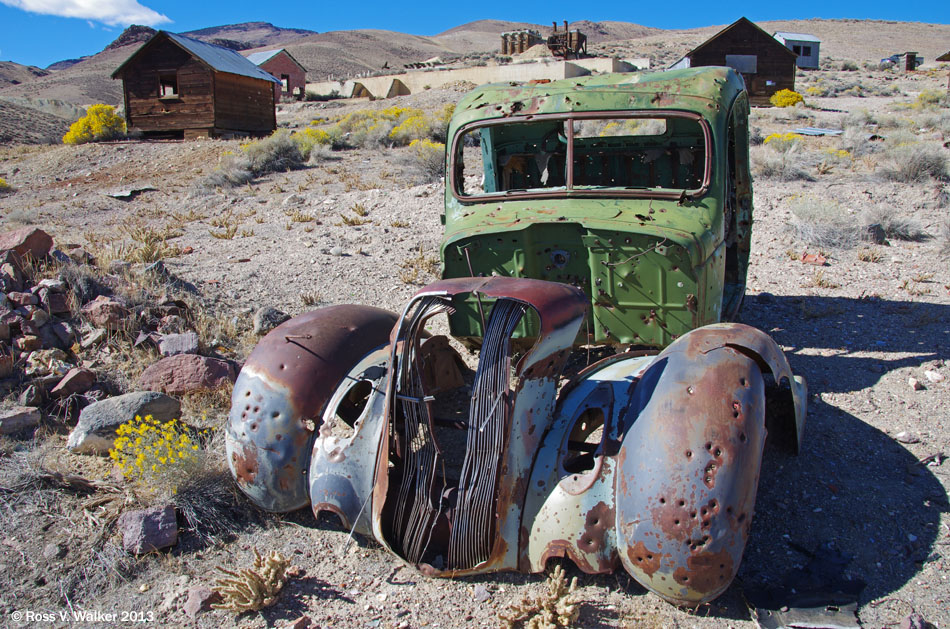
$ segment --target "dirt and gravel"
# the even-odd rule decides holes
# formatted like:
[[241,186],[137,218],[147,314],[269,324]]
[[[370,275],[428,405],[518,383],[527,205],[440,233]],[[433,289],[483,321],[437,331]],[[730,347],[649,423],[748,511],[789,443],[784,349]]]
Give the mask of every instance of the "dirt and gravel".
[[[755,180],[755,223],[748,295],[739,320],[769,332],[784,348],[794,370],[809,380],[809,408],[803,451],[797,456],[768,447],[751,535],[737,580],[722,597],[695,610],[680,610],[647,592],[623,573],[593,577],[568,569],[579,580],[580,627],[754,627],[747,604],[757,590],[772,588],[791,606],[804,577],[826,591],[859,590],[858,616],[865,627],[895,626],[914,611],[937,627],[950,627],[950,462],[950,264],[941,254],[948,211],[946,182],[897,183],[883,180],[884,153],[827,168],[805,160],[812,181]],[[61,246],[71,242],[99,252],[116,251],[135,225],[180,231],[172,243],[192,252],[164,260],[168,270],[195,287],[213,315],[249,327],[252,310],[272,305],[293,315],[322,304],[361,303],[397,310],[432,274],[441,234],[442,183],[422,183],[405,149],[374,148],[338,152],[301,170],[269,175],[229,191],[202,190],[198,185],[225,152],[241,150],[237,141],[125,142],[95,146],[0,147],[0,174],[15,190],[0,197],[0,223],[5,229],[31,223],[49,231]],[[283,626],[306,614],[319,627],[411,627],[498,626],[498,613],[513,601],[542,589],[542,576],[504,574],[454,580],[427,579],[360,536],[352,541],[334,520],[315,521],[306,511],[279,518],[263,518],[248,508],[247,521],[224,543],[206,546],[189,539],[171,551],[137,560],[126,579],[105,579],[85,600],[64,600],[57,575],[73,556],[44,558],[43,549],[56,540],[69,546],[88,524],[70,513],[80,502],[67,496],[31,507],[28,527],[0,532],[0,566],[9,584],[0,595],[0,616],[9,627],[15,610],[55,611],[72,607],[105,612],[143,612],[160,626]],[[242,567],[251,563],[253,549],[283,551],[305,574],[290,581],[275,605],[259,613],[204,612],[193,621],[182,610],[189,587],[214,583],[215,566]],[[920,113],[894,104],[912,102],[920,91],[944,89],[946,73],[893,79],[886,73],[852,75],[871,87],[896,84],[899,95],[809,99],[805,110],[754,109],[751,122],[763,136],[805,125],[840,128],[851,113],[913,117]],[[873,208],[918,221],[927,239],[820,249],[799,240],[792,228],[794,200],[806,197],[834,201],[843,213],[860,217]],[[434,110],[462,95],[450,90],[433,91],[376,103],[281,105],[278,122],[290,128],[359,108],[409,105]],[[98,478],[109,478],[109,466],[63,453],[63,436],[50,436],[59,463]],[[806,138],[806,154],[817,156],[838,146],[833,138]],[[946,127],[915,132],[934,144],[950,141]],[[825,255],[825,267],[802,263],[805,252]],[[810,73],[807,84],[836,80],[834,72]],[[146,188],[128,201],[104,193]],[[234,225],[233,238],[219,237]]]

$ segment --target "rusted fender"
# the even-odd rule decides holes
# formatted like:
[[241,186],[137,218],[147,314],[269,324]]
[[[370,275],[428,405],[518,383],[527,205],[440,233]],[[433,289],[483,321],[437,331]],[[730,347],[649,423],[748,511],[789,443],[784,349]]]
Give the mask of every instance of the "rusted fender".
[[766,432],[763,369],[772,369],[777,380],[787,378],[804,395],[804,382],[793,378],[781,350],[765,333],[741,324],[717,324],[692,331],[674,342],[653,361],[636,388],[626,421],[628,425],[618,456],[617,509],[618,552],[625,569],[640,583],[674,604],[692,606],[714,599],[728,587],[738,570],[752,518]]
[[372,350],[387,344],[396,315],[387,311],[367,306],[341,305],[324,308],[298,316],[280,325],[263,338],[248,358],[235,384],[226,431],[226,449],[229,466],[240,488],[259,506],[270,511],[285,512],[305,506],[310,503],[307,476],[312,445],[326,404],[351,368]]

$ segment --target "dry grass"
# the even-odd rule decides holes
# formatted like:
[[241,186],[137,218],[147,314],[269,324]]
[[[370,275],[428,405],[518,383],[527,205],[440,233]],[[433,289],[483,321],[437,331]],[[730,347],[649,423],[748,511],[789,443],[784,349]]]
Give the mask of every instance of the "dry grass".
[[887,153],[887,165],[881,169],[881,175],[887,180],[905,183],[918,183],[925,182],[931,179],[944,180],[948,179],[948,160],[945,149],[936,144],[914,142],[907,144],[902,144],[889,149]]
[[795,197],[789,203],[793,218],[791,225],[792,231],[797,239],[808,244],[827,249],[853,247],[860,239],[861,227],[857,218],[850,212],[835,202],[808,196],[810,197]]
[[427,278],[438,275],[440,264],[439,257],[426,254],[421,244],[418,249],[417,255],[406,259],[400,265],[401,268],[399,274],[400,279],[404,284],[417,285],[426,284]]
[[840,287],[840,285],[827,277],[824,270],[816,270],[811,280],[811,285],[820,288],[831,289]]
[[780,181],[811,181],[815,179],[806,171],[812,167],[810,160],[805,157],[799,144],[792,144],[788,148],[777,153],[765,147],[754,147],[751,151],[752,170],[755,177]]
[[857,254],[857,258],[859,261],[876,263],[882,261],[884,256],[877,251],[872,249],[860,249]]
[[919,221],[911,217],[899,215],[894,207],[875,206],[866,212],[864,218],[866,225],[880,224],[888,238],[909,241],[925,241],[929,236]]

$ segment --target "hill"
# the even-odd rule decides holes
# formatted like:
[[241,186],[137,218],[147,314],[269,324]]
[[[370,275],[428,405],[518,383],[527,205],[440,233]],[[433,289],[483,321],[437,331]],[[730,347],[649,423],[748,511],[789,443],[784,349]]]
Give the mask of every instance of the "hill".
[[22,65],[14,62],[4,61],[0,61],[0,87],[4,87],[12,85],[17,85],[30,82],[39,77],[49,75],[48,71],[32,66]]

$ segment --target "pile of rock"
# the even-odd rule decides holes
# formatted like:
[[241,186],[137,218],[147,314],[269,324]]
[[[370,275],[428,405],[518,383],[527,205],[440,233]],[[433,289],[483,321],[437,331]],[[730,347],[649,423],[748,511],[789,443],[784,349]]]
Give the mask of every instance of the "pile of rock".
[[[43,410],[70,422],[80,421],[69,442],[73,451],[104,453],[114,438],[114,427],[141,414],[156,414],[149,411],[150,398],[139,403],[111,403],[109,387],[94,372],[98,350],[108,339],[155,346],[164,358],[146,368],[137,385],[141,390],[177,395],[199,390],[213,390],[234,381],[239,367],[232,362],[200,355],[198,333],[187,328],[187,304],[176,300],[161,300],[156,304],[134,308],[111,292],[108,279],[101,281],[82,266],[94,261],[89,253],[76,247],[67,253],[54,248],[52,238],[40,228],[25,228],[0,234],[0,378],[9,389],[20,389],[19,406],[0,410],[0,434],[14,434],[39,425]],[[31,265],[42,264],[56,260],[63,266],[59,277],[31,282]],[[96,436],[87,426],[105,426],[94,447],[85,444],[86,435]],[[158,262],[145,272],[168,274]],[[175,401],[175,417],[181,409]]]

